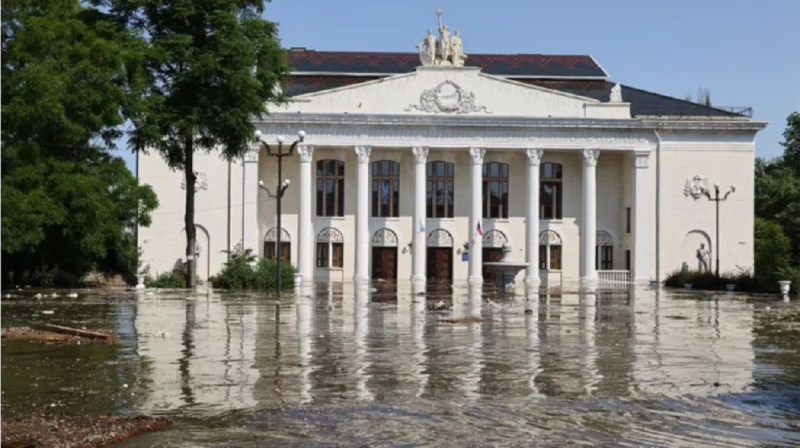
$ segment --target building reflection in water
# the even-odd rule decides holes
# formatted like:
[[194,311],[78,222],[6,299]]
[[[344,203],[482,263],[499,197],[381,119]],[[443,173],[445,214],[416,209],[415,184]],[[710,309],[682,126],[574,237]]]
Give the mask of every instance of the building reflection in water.
[[[514,401],[546,396],[567,398],[640,396],[644,394],[701,396],[746,390],[753,381],[752,306],[746,302],[713,298],[702,300],[661,295],[647,290],[562,295],[528,290],[523,297],[498,295],[489,289],[457,288],[452,292],[415,295],[401,286],[396,297],[386,293],[372,294],[369,286],[349,284],[333,287],[321,284],[300,288],[278,300],[266,295],[213,295],[190,300],[177,296],[139,297],[132,336],[149,378],[147,393],[137,399],[144,413],[185,407],[199,413],[207,409],[270,408],[309,404],[322,405],[344,400],[394,402],[416,398],[430,402],[492,400]],[[427,309],[440,300],[452,304],[451,312],[431,313]],[[483,317],[484,321],[442,322],[441,318]]]

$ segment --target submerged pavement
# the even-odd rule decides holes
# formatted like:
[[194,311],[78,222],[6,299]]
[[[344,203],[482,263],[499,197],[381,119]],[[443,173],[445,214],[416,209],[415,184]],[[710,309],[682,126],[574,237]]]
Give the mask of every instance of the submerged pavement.
[[584,444],[595,446],[800,446],[800,323],[775,324],[777,313],[798,315],[799,304],[743,295],[640,290],[576,294],[499,294],[490,287],[478,292],[464,287],[429,287],[427,297],[413,295],[409,285],[379,284],[365,290],[351,285],[320,285],[283,294],[210,292],[198,294],[172,290],[135,292],[87,291],[74,298],[45,294],[39,300],[28,290],[2,300],[2,327],[50,323],[115,331],[118,342],[111,346],[2,341],[2,409],[4,419],[36,413],[150,415],[171,417],[175,423],[163,431],[134,438],[118,446],[318,446],[325,445],[552,446]]

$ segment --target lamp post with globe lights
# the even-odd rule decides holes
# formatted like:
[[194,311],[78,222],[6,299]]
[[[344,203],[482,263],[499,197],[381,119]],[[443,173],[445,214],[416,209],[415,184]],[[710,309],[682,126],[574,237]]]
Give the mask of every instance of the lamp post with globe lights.
[[259,181],[259,187],[267,191],[270,196],[276,198],[276,215],[277,219],[276,240],[276,247],[277,291],[279,295],[282,287],[281,259],[282,255],[281,240],[282,227],[281,220],[281,204],[283,196],[290,183],[288,179],[284,181],[282,177],[282,159],[293,155],[298,144],[304,141],[305,134],[302,130],[298,132],[298,138],[284,152],[284,136],[276,136],[277,146],[269,144],[266,140],[262,139],[262,134],[258,129],[255,133],[255,138],[266,151],[268,156],[278,158],[278,180],[276,192],[274,196],[265,185],[263,181]]
[[720,197],[720,184],[715,182],[714,188],[715,192],[713,198],[709,189],[705,188],[701,191],[709,200],[715,202],[716,210],[716,238],[715,275],[719,279],[719,255],[720,249],[719,226],[719,206],[720,202],[726,201],[729,195],[736,191],[736,186],[731,184],[729,191],[724,194],[724,196]]

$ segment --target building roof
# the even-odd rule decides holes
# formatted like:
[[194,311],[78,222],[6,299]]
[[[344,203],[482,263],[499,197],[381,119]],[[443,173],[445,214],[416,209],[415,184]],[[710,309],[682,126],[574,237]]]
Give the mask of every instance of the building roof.
[[[603,79],[608,77],[607,73],[601,68],[591,56],[583,55],[500,54],[470,54],[464,65],[471,67],[481,67],[486,74],[511,77],[570,78],[590,78]],[[392,75],[413,72],[420,64],[419,54],[413,53],[320,51],[306,50],[289,50],[289,61],[295,72],[302,73],[335,73]]]
[[[608,75],[591,56],[520,54],[511,55],[493,54],[470,54],[465,65],[482,68],[484,73],[550,89],[608,102],[611,89],[616,83],[607,80]],[[353,52],[331,51],[290,50],[288,55],[294,73],[285,86],[285,93],[291,97],[369,81],[398,74],[413,72],[420,65],[418,53]],[[622,101],[630,103],[631,116],[743,118],[744,115],[667,96],[628,86],[622,85]]]

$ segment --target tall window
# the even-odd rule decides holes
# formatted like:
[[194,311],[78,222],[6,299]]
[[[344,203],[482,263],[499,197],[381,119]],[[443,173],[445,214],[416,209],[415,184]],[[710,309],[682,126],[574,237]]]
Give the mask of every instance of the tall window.
[[400,163],[385,160],[373,162],[372,167],[372,217],[399,217],[399,177]]
[[601,270],[609,270],[613,269],[613,239],[609,233],[601,230],[596,232],[596,245],[595,268]]
[[626,233],[631,233],[631,207],[627,207],[626,210]]
[[343,236],[337,229],[331,228],[325,228],[317,235],[316,258],[316,267],[321,268],[343,268]]
[[483,218],[508,218],[509,167],[509,164],[494,162],[483,164]]
[[540,174],[540,219],[562,219],[562,198],[563,194],[562,189],[562,164],[548,163],[541,163]]
[[[277,255],[277,236],[278,230],[274,227],[269,229],[265,236],[264,243],[264,257],[268,259],[275,259]],[[281,260],[287,263],[291,261],[290,254],[291,246],[290,237],[287,231],[285,229],[281,231]]]
[[317,162],[317,199],[316,204],[317,212],[317,216],[344,216],[344,170],[345,166],[344,161],[336,160],[321,160]]
[[427,209],[426,213],[428,218],[453,218],[454,214],[454,163],[439,161],[427,162]]

